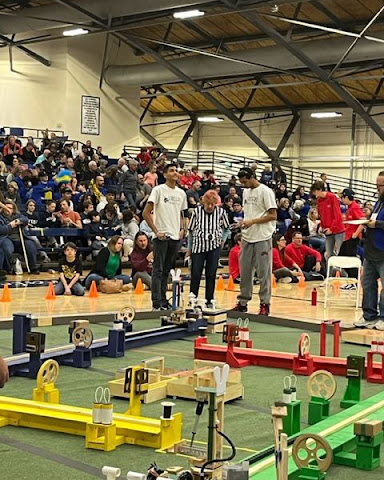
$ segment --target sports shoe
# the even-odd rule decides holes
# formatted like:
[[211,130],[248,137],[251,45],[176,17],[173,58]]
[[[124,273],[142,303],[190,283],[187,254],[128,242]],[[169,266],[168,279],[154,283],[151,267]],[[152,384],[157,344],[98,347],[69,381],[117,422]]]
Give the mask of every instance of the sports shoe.
[[292,282],[292,278],[288,276],[287,277],[283,277],[278,280],[278,284],[279,283],[287,284]]
[[247,312],[247,305],[242,305],[239,303],[237,303],[233,309],[233,311],[243,312]]
[[353,283],[349,284],[346,284],[341,287],[342,290],[357,290],[357,285]]
[[376,324],[376,321],[374,320],[367,320],[362,316],[358,321],[353,323],[355,327],[360,328],[367,328],[371,327]]
[[384,331],[384,320],[379,320],[373,325],[372,329],[373,328],[380,331]]
[[262,315],[267,316],[269,315],[269,305],[265,304],[260,304],[260,309],[258,315]]

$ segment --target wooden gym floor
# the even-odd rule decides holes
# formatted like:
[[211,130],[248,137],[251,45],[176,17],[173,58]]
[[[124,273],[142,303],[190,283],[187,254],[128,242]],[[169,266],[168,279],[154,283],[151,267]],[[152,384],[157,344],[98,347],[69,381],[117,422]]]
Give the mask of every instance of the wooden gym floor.
[[[137,310],[152,310],[150,291],[146,291],[141,295],[137,295],[132,291],[126,292],[116,295],[100,295],[98,299],[89,299],[87,294],[83,297],[69,297],[63,296],[57,297],[55,301],[45,301],[46,287],[10,288],[12,300],[10,303],[0,303],[0,312],[1,320],[6,320],[12,318],[13,313],[20,312],[30,313],[40,319],[39,324],[45,323],[50,324],[52,316],[76,316],[77,314],[112,313],[127,305],[131,305]],[[361,310],[356,310],[353,306],[354,293],[340,292],[344,296],[337,299],[339,305],[335,304],[326,309],[323,308],[324,290],[318,282],[307,282],[305,288],[300,287],[296,284],[278,284],[276,289],[273,289],[271,308],[271,316],[317,323],[329,319],[341,320],[343,324],[351,326],[361,315]],[[217,308],[229,309],[235,305],[239,287],[235,285],[235,291],[222,291],[216,292]],[[43,280],[57,280],[57,274],[50,274],[45,272],[37,276],[9,276],[8,281]],[[255,285],[253,299],[248,306],[248,312],[258,313],[259,303],[259,298],[257,294],[259,287]],[[311,306],[311,291],[316,286],[318,293],[318,306]],[[189,286],[187,282],[184,294],[185,301],[187,301],[189,290]],[[204,296],[204,281],[200,289],[201,298]],[[222,269],[218,273],[226,273],[227,269]]]

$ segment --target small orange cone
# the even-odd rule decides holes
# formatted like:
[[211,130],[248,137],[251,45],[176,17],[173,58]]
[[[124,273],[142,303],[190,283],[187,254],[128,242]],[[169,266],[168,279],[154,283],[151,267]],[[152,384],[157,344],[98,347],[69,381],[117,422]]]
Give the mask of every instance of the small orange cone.
[[0,301],[3,302],[11,302],[11,296],[8,284],[5,284],[3,290],[2,295]]
[[301,287],[306,287],[305,279],[304,275],[300,275],[299,280],[298,286]]
[[273,289],[277,288],[277,283],[276,278],[274,274],[272,274],[271,279],[271,288]]
[[91,286],[89,292],[89,298],[98,298],[99,296],[99,292],[98,292],[95,280],[93,280],[91,284]]
[[136,294],[143,294],[144,292],[144,287],[141,278],[139,278],[136,285],[134,292]]
[[[335,280],[333,283],[333,284],[335,287],[339,287],[341,286],[341,282],[339,280]],[[336,279],[337,278],[340,278],[340,272],[338,269],[335,274]]]
[[47,291],[45,298],[47,300],[55,300],[56,298],[54,287],[52,282],[49,282],[48,288]]
[[233,279],[231,275],[230,274],[227,285],[227,290],[230,291],[234,291],[235,289],[235,287]]
[[222,275],[220,275],[216,285],[216,291],[224,291],[225,289],[224,281],[222,277]]

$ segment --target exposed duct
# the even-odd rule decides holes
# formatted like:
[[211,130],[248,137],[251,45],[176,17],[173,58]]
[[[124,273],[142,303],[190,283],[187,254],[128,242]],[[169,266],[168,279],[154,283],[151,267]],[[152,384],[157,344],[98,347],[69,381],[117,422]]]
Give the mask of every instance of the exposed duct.
[[[294,70],[307,68],[298,59],[281,46],[273,46],[234,52],[226,55],[239,59],[271,66],[270,68],[253,65],[236,63],[224,59],[201,55],[187,57],[169,62],[187,75],[195,80],[257,74],[272,72],[277,68],[287,70]],[[172,83],[179,81],[178,77],[163,66],[158,63],[143,64],[124,66],[109,66],[105,73],[105,79],[108,84],[115,87],[136,85],[147,86]],[[309,57],[320,66],[335,65],[351,43],[351,39],[347,37],[338,37],[330,39],[307,42],[299,42],[294,44],[299,48]],[[384,44],[367,40],[361,39],[344,62],[344,64],[363,61],[382,60],[384,56]],[[374,34],[380,38],[384,38],[384,34]]]
[[[91,24],[90,18],[87,16],[58,4],[53,4],[31,9],[24,9],[17,11],[15,15],[0,15],[0,32],[7,35],[58,28],[60,25],[57,20],[63,22],[63,27],[78,23]],[[73,3],[107,21],[108,17],[115,18],[130,16],[153,12],[193,6],[200,6],[213,3],[213,0],[108,0],[75,0]],[[42,20],[27,17],[41,17]],[[51,22],[48,19],[56,20]]]

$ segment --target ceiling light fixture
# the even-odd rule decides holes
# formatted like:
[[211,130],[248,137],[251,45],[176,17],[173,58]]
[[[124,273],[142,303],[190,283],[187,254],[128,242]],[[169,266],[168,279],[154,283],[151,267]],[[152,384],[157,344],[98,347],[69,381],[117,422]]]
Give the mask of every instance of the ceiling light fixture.
[[63,32],[63,35],[66,36],[76,36],[88,34],[90,32],[87,30],[82,28],[78,28],[76,29],[68,30]]
[[219,117],[213,116],[206,116],[204,117],[198,117],[198,122],[211,123],[215,123],[224,121],[224,119]]
[[195,9],[193,10],[189,10],[181,11],[173,13],[173,17],[176,19],[186,19],[198,17],[206,15],[205,14],[205,12]]
[[327,118],[332,118],[341,117],[343,114],[339,112],[313,112],[312,114],[311,112],[311,117],[314,118],[320,119]]

